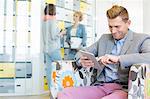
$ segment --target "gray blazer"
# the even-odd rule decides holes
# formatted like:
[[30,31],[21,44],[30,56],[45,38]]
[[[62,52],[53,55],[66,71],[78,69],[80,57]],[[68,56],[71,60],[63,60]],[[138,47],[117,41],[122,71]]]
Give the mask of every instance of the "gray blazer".
[[[127,37],[122,48],[120,56],[120,65],[118,65],[119,69],[118,68],[119,81],[127,84],[128,82],[129,70],[132,64],[139,63],[150,63],[150,36],[145,34],[135,33],[134,33],[131,31],[129,31],[127,35]],[[114,40],[111,34],[103,34],[100,39],[92,45],[90,47],[86,48],[86,51],[93,53],[96,57],[98,57],[102,56],[106,54],[111,54],[112,49],[115,43],[114,44]],[[99,71],[99,73],[97,77],[97,81],[102,81],[101,75],[101,71]]]

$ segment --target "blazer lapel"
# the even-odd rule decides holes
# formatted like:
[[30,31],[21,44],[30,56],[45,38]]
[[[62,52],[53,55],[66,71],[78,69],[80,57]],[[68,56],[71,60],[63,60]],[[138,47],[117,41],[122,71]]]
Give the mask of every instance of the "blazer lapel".
[[114,44],[114,40],[111,36],[110,40],[108,40],[106,51],[106,54],[110,54],[112,50],[115,43]]
[[130,46],[132,42],[133,38],[133,32],[128,32],[128,34],[124,44],[121,50],[121,53],[120,54],[122,55],[126,53]]

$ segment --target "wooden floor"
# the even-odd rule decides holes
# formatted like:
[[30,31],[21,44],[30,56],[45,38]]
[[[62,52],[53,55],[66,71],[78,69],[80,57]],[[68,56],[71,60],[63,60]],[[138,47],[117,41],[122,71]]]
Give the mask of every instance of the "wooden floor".
[[48,95],[39,95],[37,96],[2,96],[4,97],[0,96],[0,99],[50,99],[50,96]]

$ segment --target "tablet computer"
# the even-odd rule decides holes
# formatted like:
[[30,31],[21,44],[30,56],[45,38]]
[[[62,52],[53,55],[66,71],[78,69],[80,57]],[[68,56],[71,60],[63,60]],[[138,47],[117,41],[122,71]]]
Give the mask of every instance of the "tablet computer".
[[100,64],[97,60],[93,53],[87,52],[88,51],[79,50],[79,54],[80,56],[84,56],[93,61],[94,63],[94,68],[99,69],[97,70],[102,70],[103,68],[102,64],[101,66]]

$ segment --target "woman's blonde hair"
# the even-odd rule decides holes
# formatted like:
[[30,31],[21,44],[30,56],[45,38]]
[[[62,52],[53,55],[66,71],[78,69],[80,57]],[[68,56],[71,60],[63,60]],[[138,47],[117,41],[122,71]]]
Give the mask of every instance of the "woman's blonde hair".
[[82,12],[78,11],[77,10],[74,14],[75,16],[75,14],[79,15],[79,21],[82,21],[83,20],[83,16]]
[[124,22],[125,22],[130,19],[129,18],[129,17],[127,9],[121,6],[115,5],[113,6],[111,7],[113,8],[108,9],[106,15],[107,13],[107,17],[110,19],[113,19],[119,16],[121,17]]

